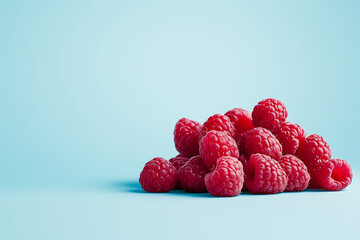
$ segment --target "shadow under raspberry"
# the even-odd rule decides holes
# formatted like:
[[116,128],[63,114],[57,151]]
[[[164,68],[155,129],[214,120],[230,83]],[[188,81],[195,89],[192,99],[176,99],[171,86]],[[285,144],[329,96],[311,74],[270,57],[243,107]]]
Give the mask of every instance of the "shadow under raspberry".
[[[149,193],[143,190],[138,180],[115,180],[113,181],[109,181],[104,184],[106,189],[117,192],[132,193],[138,194],[155,195],[162,195],[184,197],[190,197],[211,198],[215,198],[208,193],[191,193],[181,190],[173,190],[169,192],[165,193]],[[276,194],[274,195],[287,194],[299,194],[309,192],[335,192],[333,191],[329,191],[325,189],[307,189],[300,192],[285,192]],[[250,192],[246,191],[237,196],[254,196],[252,197],[261,196],[272,196],[275,194],[254,194]],[[342,190],[337,192],[347,191],[347,189]]]

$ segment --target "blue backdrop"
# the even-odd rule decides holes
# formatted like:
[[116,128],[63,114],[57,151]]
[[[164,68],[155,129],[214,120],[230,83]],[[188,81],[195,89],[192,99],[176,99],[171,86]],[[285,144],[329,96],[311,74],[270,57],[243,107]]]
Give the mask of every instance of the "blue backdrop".
[[[59,239],[99,237],[120,239],[136,233],[136,219],[142,219],[143,233],[150,237],[155,237],[153,230],[159,227],[150,219],[144,218],[145,209],[154,201],[157,207],[165,206],[158,219],[161,224],[175,231],[180,220],[185,222],[184,231],[192,231],[199,236],[215,237],[219,235],[202,232],[203,227],[215,228],[211,219],[195,228],[191,220],[199,222],[200,216],[191,217],[193,204],[198,204],[199,214],[208,213],[199,201],[208,202],[207,208],[214,209],[225,201],[236,204],[236,200],[212,200],[185,196],[142,194],[136,182],[143,165],[153,157],[160,156],[169,159],[177,154],[173,142],[173,129],[177,120],[184,116],[203,123],[213,113],[224,113],[231,108],[239,107],[251,110],[255,104],[263,98],[272,97],[282,100],[288,108],[290,121],[301,125],[308,134],[316,133],[322,135],[332,148],[333,157],[346,159],[356,169],[360,167],[357,150],[359,145],[360,33],[360,1],[102,1],[14,1],[0,1],[0,186],[2,190],[2,204],[7,210],[2,213],[7,227],[3,234],[6,239],[20,239],[26,236],[49,237],[46,231],[40,236],[41,229],[48,229],[49,233],[61,232]],[[292,195],[284,205],[292,208],[303,202],[296,197],[305,196],[313,207],[317,195],[323,201],[348,203],[348,209],[353,215],[344,215],[346,226],[355,232],[356,226],[349,220],[359,216],[359,208],[353,202],[359,189],[353,187],[329,197],[324,193],[308,193]],[[250,207],[238,210],[237,214],[254,212],[253,222],[262,211],[269,211],[250,204],[268,204],[269,208],[282,206],[286,193],[274,196],[256,198],[244,195],[243,199]],[[245,225],[232,214],[232,204],[216,217],[222,220],[219,234],[226,234],[226,220]],[[303,208],[297,210],[303,217],[295,223],[315,226],[303,212]],[[256,227],[251,225],[240,233],[256,232]],[[287,218],[286,211],[276,216],[278,220]],[[177,204],[185,204],[183,209],[176,213]],[[71,208],[61,207],[53,212],[61,202]],[[287,225],[290,230],[296,231],[296,225]],[[182,239],[189,236],[183,233],[176,236]],[[92,230],[86,235],[82,235],[89,226]],[[63,215],[66,209],[75,214]],[[336,223],[326,222],[331,227],[335,228]],[[92,191],[95,185],[101,194]],[[152,212],[145,216],[153,216],[160,213]],[[96,222],[102,217],[107,223]],[[40,224],[27,225],[31,220]],[[65,219],[77,219],[72,224]],[[347,230],[348,238],[354,236]],[[172,222],[163,217],[171,216]],[[29,211],[37,203],[39,207]],[[137,210],[135,203],[143,207]],[[118,215],[106,215],[115,211]],[[53,226],[65,226],[62,230]],[[160,236],[171,236],[170,232]]]

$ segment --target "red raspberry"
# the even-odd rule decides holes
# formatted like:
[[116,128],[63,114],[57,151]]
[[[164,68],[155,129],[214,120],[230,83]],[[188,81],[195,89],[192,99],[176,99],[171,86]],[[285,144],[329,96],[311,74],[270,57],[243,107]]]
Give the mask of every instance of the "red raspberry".
[[189,159],[189,158],[184,157],[180,156],[176,156],[176,157],[169,159],[169,163],[170,161],[176,169],[176,170],[180,170],[178,169],[185,164]]
[[187,157],[191,157],[199,154],[199,146],[200,134],[201,124],[197,122],[190,120],[186,118],[181,118],[176,124],[174,132],[174,138],[175,146],[178,151],[182,156]]
[[310,178],[306,165],[299,159],[296,157],[292,155],[285,155],[280,158],[279,163],[284,170],[286,174],[288,177],[288,182],[285,191],[302,191],[306,189],[308,185]]
[[269,98],[261,101],[255,106],[252,113],[253,123],[255,127],[262,127],[267,129],[273,132],[279,127],[280,123],[284,122],[287,118],[288,114],[287,110],[284,104],[279,100],[271,98]]
[[203,125],[201,129],[201,137],[204,137],[207,133],[208,132],[212,130],[221,131],[228,133],[230,136],[234,138],[235,136],[235,129],[230,120],[227,116],[219,114],[216,114],[212,116],[208,118],[208,119]]
[[299,147],[297,151],[297,156],[304,162],[308,169],[308,171],[311,177],[310,184],[310,188],[316,188],[318,184],[316,183],[315,174],[319,169],[321,164],[331,158],[331,150],[328,143],[321,136],[316,134],[312,134],[300,143]]
[[351,166],[345,160],[337,159],[331,159],[322,163],[321,162],[321,166],[317,172],[315,177],[319,186],[328,190],[333,191],[337,191],[341,190],[345,188],[351,184],[353,175]]
[[300,143],[305,139],[306,135],[304,130],[297,124],[293,124],[289,122],[284,122],[282,123],[281,123],[279,128],[275,131],[275,135],[279,141],[282,145],[283,149],[283,154],[289,154],[294,155],[296,152]]
[[209,172],[208,168],[204,165],[203,160],[200,156],[194,156],[181,167],[180,168],[178,172],[178,178],[180,185],[182,189],[188,192],[206,192],[206,189],[204,179],[205,175]]
[[234,139],[224,132],[220,132],[212,130],[206,134],[206,136],[201,139],[200,144],[200,154],[204,161],[204,164],[210,169],[215,166],[217,159],[223,156],[231,156],[237,158],[239,157],[239,153],[238,148]]
[[[178,173],[180,167],[181,167],[190,159],[183,157],[182,157],[178,155],[179,156],[177,156],[173,158],[169,159],[169,163],[170,161],[176,169]],[[177,182],[177,183],[174,188],[175,189],[181,189],[179,181],[179,178]]]
[[139,181],[143,189],[148,192],[167,192],[173,189],[177,181],[177,177],[176,168],[168,161],[162,158],[158,157],[153,159],[146,163],[140,175]]
[[236,132],[236,138],[240,135],[244,134],[243,133],[248,131],[254,128],[251,115],[249,111],[239,108],[235,108],[231,110],[230,110],[226,113],[225,114],[230,120],[235,128]]
[[259,153],[267,155],[276,160],[277,160],[281,157],[282,153],[282,147],[280,143],[274,135],[268,130],[264,128],[257,127],[247,132],[245,139],[245,150],[247,154],[247,158],[251,156],[251,154]]
[[244,178],[243,166],[236,158],[228,156],[218,158],[216,166],[211,172],[205,176],[205,182],[206,188],[210,194],[214,196],[225,197],[232,197],[240,194],[241,190],[243,186]]
[[253,154],[248,162],[245,171],[245,177],[246,175],[245,183],[246,187],[250,192],[254,193],[258,193],[269,194],[282,192],[285,190],[287,183],[287,177],[285,172],[277,161],[266,155],[262,154]]

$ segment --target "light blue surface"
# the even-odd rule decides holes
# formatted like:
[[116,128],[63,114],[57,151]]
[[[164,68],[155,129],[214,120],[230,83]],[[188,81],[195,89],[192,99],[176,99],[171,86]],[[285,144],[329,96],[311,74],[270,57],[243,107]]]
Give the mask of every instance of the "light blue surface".
[[[284,238],[289,235],[299,239],[323,234],[334,239],[340,237],[356,239],[356,223],[359,219],[357,175],[352,186],[345,191],[336,193],[312,192],[266,196],[245,195],[230,199],[201,197],[205,195],[165,194],[143,194],[135,183],[145,162],[156,156],[167,158],[177,155],[172,140],[173,127],[179,118],[186,117],[202,122],[215,113],[223,113],[236,106],[250,110],[262,98],[273,97],[283,100],[289,111],[289,121],[301,124],[308,134],[319,133],[330,143],[334,157],[346,159],[357,172],[360,167],[358,153],[360,86],[360,1],[354,1],[95,1],[15,1],[0,1],[0,222],[4,229],[0,231],[0,239],[124,239],[137,238],[162,239],[167,238],[183,239],[189,237],[251,236]],[[227,230],[237,227],[236,233]],[[263,228],[261,233],[257,228],[258,224]]]

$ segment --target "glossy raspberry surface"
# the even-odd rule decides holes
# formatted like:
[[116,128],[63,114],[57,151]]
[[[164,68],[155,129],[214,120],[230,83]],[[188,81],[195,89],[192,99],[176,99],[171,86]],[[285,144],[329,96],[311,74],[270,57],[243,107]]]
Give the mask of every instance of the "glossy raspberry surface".
[[230,136],[234,138],[235,136],[235,129],[229,118],[227,116],[219,114],[215,114],[207,119],[207,121],[202,125],[201,132],[201,137],[204,137],[209,131],[213,130],[226,132]]
[[322,136],[316,134],[312,134],[302,141],[297,151],[297,156],[304,162],[307,167],[310,174],[311,178],[315,178],[314,172],[315,173],[319,168],[320,164],[327,160],[331,158],[331,150],[329,144],[324,140]]
[[206,189],[204,179],[205,175],[209,172],[208,168],[204,165],[203,160],[200,156],[194,156],[181,167],[179,168],[178,175],[178,180],[180,184],[180,186],[184,191],[197,193],[206,192]]
[[190,120],[186,118],[182,118],[176,123],[174,131],[174,138],[175,146],[177,150],[182,156],[190,158],[191,157],[199,154],[199,148],[200,134],[201,124],[195,121]]
[[281,123],[285,121],[288,115],[287,109],[286,108],[284,104],[279,100],[271,98],[269,98],[261,101],[255,106],[252,113],[253,123],[255,127],[262,127],[267,129],[273,132],[278,128]]
[[176,168],[168,161],[162,158],[158,157],[153,159],[146,163],[140,175],[139,181],[143,189],[148,192],[167,192],[173,189],[177,181],[177,175]]
[[272,194],[282,192],[285,190],[288,181],[287,176],[285,172],[277,161],[266,155],[262,154],[252,154],[247,164],[245,170],[245,177],[246,175],[245,183],[246,187],[249,191],[253,193],[264,194]]
[[208,132],[201,140],[200,143],[200,154],[203,159],[205,165],[210,169],[215,166],[217,159],[223,156],[231,156],[237,158],[239,157],[239,153],[237,145],[234,139],[224,132],[213,131]]
[[235,128],[236,134],[235,133],[235,138],[239,137],[238,136],[243,134],[243,133],[248,131],[254,128],[254,126],[252,120],[251,113],[248,111],[241,108],[235,108],[231,110],[230,110],[224,114],[228,117]]
[[305,139],[306,135],[305,131],[297,124],[293,124],[289,122],[283,122],[280,126],[275,132],[275,135],[281,144],[283,148],[283,155],[288,154],[295,155],[298,148],[300,143]]
[[278,161],[280,165],[284,170],[288,178],[288,182],[285,191],[301,191],[305,190],[308,186],[310,180],[310,176],[307,170],[306,166],[300,159],[293,155],[285,155],[281,157],[279,161]]
[[250,157],[252,154],[259,153],[267,155],[276,160],[277,160],[281,157],[282,153],[282,147],[280,143],[276,137],[268,130],[264,128],[258,127],[247,132],[245,139],[245,150],[247,157]]
[[206,188],[210,194],[214,196],[225,197],[232,197],[240,194],[242,187],[243,187],[244,177],[243,167],[241,163],[237,158],[226,156],[227,157],[222,157],[217,160],[216,166],[210,173],[205,176],[205,182]]
[[[173,158],[169,159],[169,163],[170,161],[176,169],[178,171],[180,167],[181,167],[190,159],[185,157],[184,157],[177,155],[179,156],[177,156]],[[180,187],[179,178],[177,182],[177,183],[174,188],[175,189],[180,189]]]
[[169,163],[170,161],[177,170],[186,163],[189,159],[189,158],[184,157],[180,156],[176,156],[176,157],[169,159]]
[[316,180],[320,187],[324,188],[331,191],[338,191],[343,189],[350,185],[352,181],[353,175],[351,166],[349,165],[347,161],[339,159],[329,159],[328,161],[322,162],[320,167],[318,171],[316,172],[315,176]]

